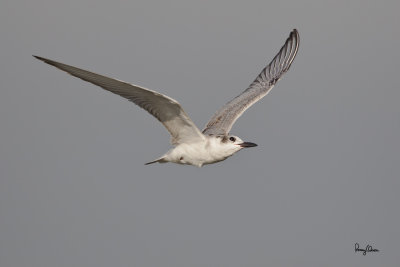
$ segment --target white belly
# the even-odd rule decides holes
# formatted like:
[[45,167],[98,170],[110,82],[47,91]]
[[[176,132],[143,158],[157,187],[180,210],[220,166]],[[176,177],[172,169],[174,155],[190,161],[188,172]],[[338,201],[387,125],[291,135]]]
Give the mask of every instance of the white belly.
[[205,164],[209,164],[217,162],[224,160],[232,154],[223,153],[213,146],[208,142],[197,142],[199,143],[187,144],[181,144],[176,147],[168,152],[165,159],[168,161],[180,164],[184,164],[193,165],[200,167]]

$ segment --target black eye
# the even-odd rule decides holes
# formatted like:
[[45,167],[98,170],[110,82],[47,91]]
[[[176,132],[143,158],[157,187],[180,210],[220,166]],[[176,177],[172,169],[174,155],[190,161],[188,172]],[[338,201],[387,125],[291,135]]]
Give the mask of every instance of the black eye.
[[233,142],[237,141],[236,140],[234,137],[230,137],[229,140]]

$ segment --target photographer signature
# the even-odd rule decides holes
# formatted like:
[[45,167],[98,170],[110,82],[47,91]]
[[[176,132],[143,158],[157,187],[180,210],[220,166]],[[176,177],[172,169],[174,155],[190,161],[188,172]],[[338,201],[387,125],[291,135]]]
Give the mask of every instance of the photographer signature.
[[360,249],[359,247],[359,243],[355,243],[355,252],[361,251],[364,253],[361,253],[365,256],[367,252],[379,252],[379,250],[378,249],[374,249],[371,245],[368,244],[365,249]]

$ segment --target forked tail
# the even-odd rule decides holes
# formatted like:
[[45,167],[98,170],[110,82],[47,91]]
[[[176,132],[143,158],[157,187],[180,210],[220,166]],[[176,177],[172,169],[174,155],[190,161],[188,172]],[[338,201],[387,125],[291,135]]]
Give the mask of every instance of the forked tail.
[[158,159],[157,159],[153,161],[145,163],[145,165],[147,165],[152,164],[157,162],[162,163],[167,163],[168,161],[164,159],[166,158],[163,157]]

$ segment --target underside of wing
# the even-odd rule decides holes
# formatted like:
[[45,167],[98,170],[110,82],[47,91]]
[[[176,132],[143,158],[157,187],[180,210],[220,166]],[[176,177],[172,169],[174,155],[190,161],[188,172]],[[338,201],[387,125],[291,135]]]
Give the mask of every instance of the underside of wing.
[[295,28],[290,34],[285,43],[273,60],[267,65],[248,88],[239,95],[226,104],[216,112],[208,123],[203,131],[204,134],[211,135],[224,135],[228,134],[236,120],[252,105],[265,96],[289,69],[297,53],[300,39],[297,31]]
[[38,59],[83,80],[101,87],[106,90],[119,95],[131,101],[147,111],[159,120],[168,130],[172,137],[172,143],[175,145],[180,143],[191,142],[197,140],[202,140],[204,137],[196,126],[185,112],[177,101],[169,97],[154,91],[131,84],[111,78],[94,73],[71,66],[61,63],[40,57],[34,56]]

